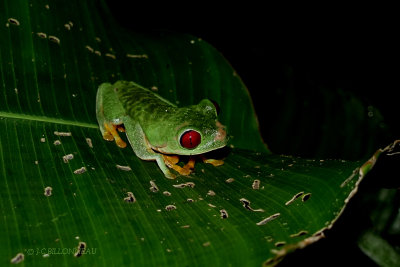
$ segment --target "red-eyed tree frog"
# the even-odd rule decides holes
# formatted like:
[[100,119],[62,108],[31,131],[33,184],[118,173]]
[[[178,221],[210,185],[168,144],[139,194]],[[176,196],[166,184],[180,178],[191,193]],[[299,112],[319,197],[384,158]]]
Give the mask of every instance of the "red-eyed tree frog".
[[[155,160],[163,173],[168,178],[173,179],[177,176],[168,169],[171,168],[182,175],[189,175],[194,168],[195,159],[191,157],[187,164],[182,167],[178,165],[180,155],[200,155],[224,147],[227,143],[225,127],[217,119],[217,109],[213,102],[207,99],[203,99],[198,104],[185,107],[178,107],[154,92],[133,82],[123,81],[118,81],[114,84],[104,83],[98,87],[96,102],[96,113],[99,126],[104,140],[115,141],[117,145],[122,148],[126,147],[126,143],[120,137],[118,131],[125,131],[128,140],[136,155],[143,160]],[[215,166],[223,164],[223,160],[206,159],[202,160]]]

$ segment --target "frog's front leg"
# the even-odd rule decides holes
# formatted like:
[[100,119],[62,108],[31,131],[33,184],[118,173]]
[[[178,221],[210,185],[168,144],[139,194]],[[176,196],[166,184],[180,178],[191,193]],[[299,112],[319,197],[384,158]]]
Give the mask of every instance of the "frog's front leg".
[[132,119],[128,118],[124,118],[124,123],[127,137],[131,146],[135,153],[140,159],[145,160],[155,160],[161,170],[167,178],[171,179],[175,179],[177,176],[170,172],[164,161],[162,154],[154,152],[149,144],[143,131],[139,123],[135,123]]
[[211,159],[207,159],[204,155],[201,155],[201,158],[204,163],[207,163],[212,165],[216,167],[219,166],[223,165],[224,163],[224,161],[222,160]]
[[190,158],[187,164],[183,167],[176,165],[179,161],[179,156],[175,155],[171,156],[162,154],[163,159],[165,163],[168,167],[173,169],[179,173],[180,174],[186,176],[190,174],[193,171],[195,163],[195,159],[194,158]]

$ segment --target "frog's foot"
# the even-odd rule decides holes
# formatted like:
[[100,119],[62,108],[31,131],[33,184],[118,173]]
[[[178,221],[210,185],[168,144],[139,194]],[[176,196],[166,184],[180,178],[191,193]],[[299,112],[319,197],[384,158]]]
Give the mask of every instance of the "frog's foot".
[[195,163],[195,158],[191,157],[190,156],[188,163],[182,168],[192,171],[194,169]]
[[124,125],[122,124],[118,125],[116,125],[118,131],[121,132],[126,132],[125,129]]
[[209,159],[205,158],[202,154],[201,157],[201,158],[204,163],[212,164],[212,165],[216,167],[219,166],[223,165],[224,163],[224,161],[223,160]]
[[186,176],[187,176],[192,172],[194,165],[194,159],[192,163],[191,161],[192,159],[183,167],[176,165],[179,161],[179,157],[175,155],[173,156],[166,155],[162,154],[163,159],[166,165],[170,168],[176,171],[180,174]]
[[120,137],[117,131],[118,126],[110,123],[104,123],[105,130],[103,134],[103,138],[108,141],[113,141],[114,139],[118,147],[123,148],[125,148],[127,145]]

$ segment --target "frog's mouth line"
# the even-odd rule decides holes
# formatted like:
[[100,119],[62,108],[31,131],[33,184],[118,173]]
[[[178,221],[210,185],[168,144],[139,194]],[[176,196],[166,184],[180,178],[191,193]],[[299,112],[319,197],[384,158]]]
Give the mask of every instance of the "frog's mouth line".
[[158,148],[150,145],[151,149],[156,153],[167,155],[171,155],[186,156],[194,156],[204,154],[214,150],[220,149],[226,146],[226,144],[221,144],[220,146],[216,147],[215,147],[211,150],[199,152],[189,153],[188,154],[184,153],[176,154],[178,153],[170,153],[160,150],[160,147]]

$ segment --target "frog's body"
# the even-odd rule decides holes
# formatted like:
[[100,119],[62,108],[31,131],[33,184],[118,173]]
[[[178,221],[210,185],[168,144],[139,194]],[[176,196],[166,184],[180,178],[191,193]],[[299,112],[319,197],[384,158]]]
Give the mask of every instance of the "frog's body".
[[[192,160],[183,168],[176,165],[178,159],[174,156],[167,156],[167,154],[180,155],[197,155],[226,146],[226,133],[223,126],[218,122],[216,109],[212,102],[206,99],[202,100],[199,104],[180,108],[151,91],[133,82],[119,81],[114,84],[106,83],[101,84],[97,92],[96,107],[97,119],[101,131],[105,140],[115,140],[119,147],[126,147],[126,143],[119,137],[117,130],[121,130],[123,124],[128,140],[136,155],[143,160],[156,160],[160,168],[168,179],[176,176],[169,171],[168,167],[172,168],[181,174],[188,175],[195,164]],[[210,161],[215,165],[221,164],[221,161]]]

